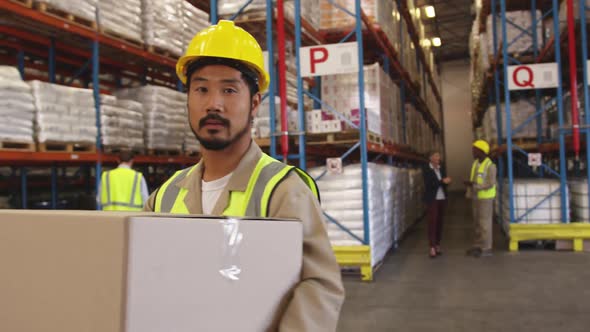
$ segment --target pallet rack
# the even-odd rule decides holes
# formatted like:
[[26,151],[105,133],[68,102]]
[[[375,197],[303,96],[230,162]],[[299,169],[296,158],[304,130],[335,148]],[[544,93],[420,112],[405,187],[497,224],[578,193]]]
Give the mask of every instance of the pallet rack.
[[[568,185],[568,177],[580,175],[580,133],[586,134],[586,143],[590,140],[589,126],[577,127],[575,120],[572,128],[564,128],[564,113],[571,111],[577,117],[577,104],[576,91],[577,87],[575,31],[577,30],[572,11],[572,1],[568,0],[568,17],[565,31],[560,28],[558,0],[509,2],[505,0],[485,0],[479,18],[480,31],[484,30],[486,17],[491,14],[492,20],[492,31],[487,31],[488,35],[492,34],[494,52],[489,69],[485,75],[481,97],[474,109],[474,127],[480,124],[488,104],[495,106],[497,125],[497,144],[494,150],[498,155],[498,194],[500,198],[506,190],[508,197],[508,220],[503,220],[503,201],[499,200],[499,214],[496,219],[510,236],[510,251],[518,251],[518,241],[529,240],[551,240],[566,239],[575,240],[575,250],[581,250],[581,239],[590,237],[590,229],[587,224],[570,224]],[[558,86],[554,89],[533,89],[535,113],[516,127],[511,122],[511,109],[510,100],[524,93],[507,89],[509,85],[508,66],[533,64],[555,62],[558,69]],[[522,214],[517,214],[514,204],[514,187],[515,173],[525,172],[539,178],[555,177],[559,179],[559,188]],[[539,225],[518,223],[556,194],[560,195],[560,206],[561,224],[551,224]],[[542,125],[542,115],[548,111],[550,105],[555,105],[558,121],[557,139],[549,139],[544,135]],[[534,144],[522,144],[513,139],[514,135],[526,125],[534,121],[536,122],[537,133]],[[532,48],[528,54],[518,58],[508,52],[510,45],[526,35],[532,36]],[[546,18],[552,19],[554,35],[546,41],[544,48],[539,45],[536,26]],[[507,12],[514,10],[530,11],[533,24],[529,27],[519,27],[507,17]],[[536,173],[531,167],[522,164],[517,157],[527,157],[530,152],[542,152],[544,161]],[[581,19],[582,50],[584,67],[585,98],[588,97],[587,75],[586,71],[587,47],[585,18],[582,12]],[[573,110],[564,110],[564,95],[567,88],[571,91]],[[507,38],[507,28],[512,26],[522,32],[512,41]],[[590,160],[590,145],[586,144],[586,155],[581,157],[585,160],[587,174],[590,174],[590,169],[587,165]],[[506,121],[502,123],[501,102],[505,103]],[[574,169],[568,169],[568,157],[573,157]],[[580,0],[580,4],[585,10],[584,0]],[[536,15],[539,9],[542,14],[541,18]],[[542,103],[543,97],[551,99]],[[590,117],[586,116],[586,123],[590,122]],[[502,181],[507,178],[507,187]],[[551,167],[551,162],[557,166]],[[502,133],[506,134],[505,141]]]
[[[95,103],[98,132],[96,140],[96,152],[40,152],[0,150],[0,164],[18,169],[21,195],[22,208],[28,208],[28,172],[30,168],[43,167],[51,167],[51,208],[56,208],[59,194],[58,189],[60,183],[59,168],[65,166],[80,167],[80,174],[84,174],[88,180],[91,176],[90,167],[94,168],[94,174],[101,174],[103,164],[112,165],[116,163],[116,156],[104,153],[101,145],[100,128],[100,93],[105,92],[104,87],[120,87],[122,78],[140,81],[144,84],[149,82],[174,88],[178,86],[174,73],[175,59],[147,51],[135,44],[100,32],[96,26],[84,25],[33,7],[31,1],[6,0],[0,2],[0,15],[10,23],[0,27],[0,34],[6,37],[0,41],[0,46],[5,51],[0,57],[5,64],[15,65],[24,77],[26,68],[33,68],[48,73],[48,78],[28,75],[26,79],[38,79],[68,85],[77,79],[83,82],[85,87],[93,89]],[[197,162],[199,157],[139,155],[134,162],[145,170],[163,168],[169,173],[178,168]],[[116,75],[115,81],[108,81],[99,78],[99,74],[106,72]],[[93,191],[100,185],[100,177],[94,177]]]

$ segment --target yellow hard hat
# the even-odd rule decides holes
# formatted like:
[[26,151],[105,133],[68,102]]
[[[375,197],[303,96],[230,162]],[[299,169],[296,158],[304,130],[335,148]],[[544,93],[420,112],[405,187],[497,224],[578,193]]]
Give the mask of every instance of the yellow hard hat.
[[475,147],[482,151],[487,155],[490,151],[490,147],[488,143],[484,140],[477,140],[473,143],[473,147]]
[[265,92],[269,84],[269,76],[264,67],[264,60],[262,51],[260,46],[254,37],[243,29],[235,26],[234,21],[220,20],[217,25],[213,25],[201,31],[194,36],[187,49],[185,55],[180,58],[176,65],[176,72],[180,80],[185,84],[187,79],[186,75],[186,71],[189,64],[196,59],[204,57],[223,58],[235,60],[242,62],[258,74],[258,86],[260,92]]

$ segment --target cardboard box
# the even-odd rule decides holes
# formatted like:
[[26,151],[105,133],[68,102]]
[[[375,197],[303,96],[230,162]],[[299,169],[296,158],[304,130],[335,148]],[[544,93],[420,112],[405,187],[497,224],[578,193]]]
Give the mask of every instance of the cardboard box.
[[[90,211],[34,211],[0,210],[0,260],[3,264],[0,279],[0,331],[23,332],[48,331],[73,332],[239,331],[260,331],[276,325],[277,309],[284,305],[300,276],[302,255],[302,230],[300,222],[272,220],[241,220],[237,223],[220,218],[142,213],[114,213]],[[239,246],[229,245],[238,238]]]

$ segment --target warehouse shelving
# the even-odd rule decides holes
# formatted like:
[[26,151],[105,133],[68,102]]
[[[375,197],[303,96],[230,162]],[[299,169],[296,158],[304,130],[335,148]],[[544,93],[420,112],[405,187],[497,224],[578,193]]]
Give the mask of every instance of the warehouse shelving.
[[[479,18],[480,32],[485,30],[485,21],[488,15],[499,18],[492,20],[492,31],[487,31],[488,36],[492,35],[494,55],[490,55],[490,67],[485,74],[482,94],[474,109],[474,126],[480,125],[488,105],[495,105],[497,133],[497,146],[494,150],[498,155],[498,197],[508,194],[508,218],[503,217],[505,207],[502,199],[498,199],[499,207],[498,219],[510,236],[510,251],[518,250],[518,241],[527,240],[555,240],[564,239],[575,240],[575,250],[581,250],[581,239],[590,237],[590,229],[587,224],[570,224],[568,185],[568,177],[579,175],[581,159],[585,162],[587,174],[590,174],[588,149],[590,144],[580,144],[578,135],[583,134],[590,140],[589,126],[571,127],[566,127],[564,118],[566,113],[576,109],[564,109],[564,95],[567,90],[573,91],[571,104],[576,108],[577,102],[575,92],[577,88],[576,47],[574,34],[577,29],[572,15],[568,15],[567,28],[562,29],[560,25],[558,0],[509,2],[505,0],[485,0]],[[508,66],[513,65],[533,64],[555,62],[558,68],[558,87],[553,89],[535,89],[531,92],[508,91]],[[524,170],[530,175],[540,178],[548,178],[555,177],[559,179],[558,189],[553,191],[532,207],[528,207],[521,215],[515,207],[515,172]],[[521,220],[537,210],[544,202],[559,194],[560,218],[561,224],[520,224]],[[534,98],[535,113],[516,127],[512,124],[511,99],[524,95]],[[550,139],[543,134],[542,117],[551,107],[555,108],[558,120],[557,139]],[[519,57],[509,53],[509,45],[524,35],[532,36],[532,50]],[[553,36],[545,42],[545,46],[541,48],[538,41],[536,25],[545,18],[552,19]],[[523,144],[512,137],[522,128],[536,120],[537,133],[533,142]],[[532,22],[530,27],[519,27],[508,18],[507,13],[511,10],[519,10],[530,11]],[[543,152],[543,162],[537,171],[524,164],[519,157],[526,157],[533,152]],[[583,54],[582,62],[586,65],[587,47],[585,18],[582,12],[581,17],[582,50]],[[508,40],[507,31],[511,26],[522,31],[514,40]],[[588,98],[587,74],[585,69],[582,74],[584,78],[584,94]],[[502,101],[504,101],[506,120],[502,122]],[[568,160],[573,157],[573,169],[568,169]],[[586,155],[580,156],[579,150],[586,146]],[[541,11],[542,17],[537,17],[537,10]],[[507,178],[507,187],[502,181]],[[584,0],[579,3],[584,7]],[[586,116],[587,124],[590,117]],[[551,163],[557,167],[550,167]]]
[[[249,1],[244,1],[242,8],[237,11],[244,14],[232,16],[236,23],[255,35],[259,41],[263,41],[269,54],[282,53],[275,51],[277,46],[284,42],[283,38],[295,38],[296,68],[299,68],[299,48],[307,45],[335,43],[347,36],[354,37],[363,46],[359,48],[360,68],[370,58],[374,61],[378,60],[384,63],[390,74],[399,84],[407,99],[402,100],[402,106],[407,102],[415,103],[417,110],[435,133],[441,136],[441,129],[432,114],[442,110],[438,89],[434,84],[431,71],[423,54],[421,58],[424,77],[430,77],[429,82],[437,95],[439,109],[430,112],[420,94],[419,87],[411,81],[408,72],[403,66],[403,60],[376,23],[372,23],[362,11],[360,1],[356,1],[355,25],[347,28],[327,31],[317,31],[300,15],[301,1],[294,2],[294,22],[279,13],[279,9],[271,1],[267,1],[264,20],[257,12],[253,14],[246,11]],[[307,145],[305,132],[285,132],[277,133],[275,126],[275,117],[274,104],[270,102],[271,136],[267,139],[259,140],[258,143],[269,143],[271,156],[280,159],[286,157],[304,169],[315,158],[322,165],[322,158],[331,157],[346,157],[361,161],[363,165],[363,179],[366,187],[367,164],[370,158],[380,159],[386,157],[389,163],[397,162],[404,165],[419,164],[426,161],[425,157],[415,152],[406,144],[393,144],[389,142],[376,143],[368,141],[365,115],[362,111],[357,142],[326,142],[322,145]],[[367,268],[367,259],[370,255],[369,246],[358,246],[351,248],[335,248],[338,260],[345,265],[363,266],[362,271],[367,279],[371,278],[371,267]],[[314,95],[317,109],[322,100],[315,94],[304,91],[302,74],[297,69],[297,92],[298,102],[296,106],[299,114],[299,128],[305,128],[303,102],[304,95]],[[269,68],[271,79],[270,89],[267,98],[273,99],[277,92],[285,77],[278,77],[277,70],[283,60],[272,57]],[[210,4],[212,22],[217,21],[217,1],[212,0]],[[359,104],[363,105],[362,71],[359,72],[359,78],[361,100]],[[368,228],[367,211],[367,196],[365,187],[365,228]],[[287,146],[291,142],[295,143],[296,153],[290,153]],[[281,136],[281,140],[282,154],[277,154],[277,141]],[[363,241],[368,245],[368,230]],[[370,50],[374,52],[365,56],[362,52]],[[406,19],[405,24],[412,25],[411,19]],[[321,78],[311,84],[321,84]],[[288,135],[296,139],[285,140]],[[415,34],[416,29],[410,29],[410,33]],[[418,52],[421,48],[417,47],[417,57],[421,57]],[[282,34],[283,25],[287,35]],[[261,31],[267,31],[263,38]]]
[[[57,83],[72,83],[74,79],[79,79],[83,86],[93,88],[95,100],[109,88],[121,87],[122,78],[146,83],[150,82],[174,88],[179,87],[174,71],[176,60],[170,57],[147,51],[140,45],[101,33],[95,27],[77,23],[32,7],[32,1],[7,0],[0,2],[0,17],[6,22],[0,29],[0,33],[3,37],[0,46],[4,51],[0,57],[3,63],[17,66],[23,76],[26,68],[32,68],[47,73],[47,77],[27,75],[27,79],[47,80]],[[116,156],[103,153],[101,148],[99,100],[96,102],[98,135],[96,142],[97,153],[38,152],[20,151],[0,151],[0,165],[15,167],[19,168],[23,208],[27,208],[27,169],[35,167],[50,167],[53,175],[51,181],[51,207],[56,208],[58,179],[56,168],[61,165],[85,168],[94,165],[95,174],[100,174],[103,164],[112,165],[116,164]],[[150,168],[178,168],[198,162],[198,158],[179,155],[170,156],[138,155],[134,162],[146,171]],[[109,81],[98,77],[103,73],[111,73],[115,79]],[[95,182],[95,189],[99,184],[99,177]]]
[[[355,18],[355,25],[347,29],[324,31],[320,31],[326,43],[335,43],[344,42],[353,36],[359,45],[358,51],[359,67],[358,77],[360,114],[359,141],[349,148],[345,147],[333,148],[328,150],[324,147],[320,148],[307,147],[307,154],[317,154],[334,157],[338,156],[342,159],[348,158],[354,151],[358,150],[357,156],[361,163],[363,188],[363,215],[364,235],[363,239],[355,237],[362,242],[362,246],[333,246],[338,262],[344,266],[360,267],[363,280],[372,280],[372,269],[370,240],[367,179],[369,158],[373,157],[377,159],[384,155],[388,156],[388,163],[392,163],[394,158],[408,162],[424,162],[426,158],[410,151],[402,144],[383,143],[375,144],[367,141],[368,132],[364,96],[364,77],[362,68],[365,62],[378,59],[383,62],[387,72],[395,78],[402,92],[402,114],[405,114],[405,95],[416,104],[418,110],[429,124],[434,132],[440,134],[441,130],[429,111],[419,94],[417,86],[412,83],[408,73],[404,68],[403,60],[378,25],[371,22],[362,9],[361,2],[357,0],[355,4],[355,12],[349,14]],[[298,99],[299,125],[304,128],[303,103],[304,94],[310,96],[323,106],[330,109],[330,105],[323,105],[319,97],[303,90],[301,74],[298,70]],[[437,95],[440,108],[436,112],[442,112],[440,95],[432,79],[431,70],[426,62],[420,45],[416,43],[416,48],[423,65],[430,78],[429,82]],[[295,31],[299,31],[300,25],[300,0],[295,0]],[[299,50],[302,45],[300,35],[296,34],[295,43],[297,67],[299,68]],[[327,219],[349,234],[354,234],[332,217],[326,214]],[[402,5],[400,11],[407,13],[409,17],[404,16],[407,25],[413,27],[407,8]],[[408,28],[413,40],[417,40],[416,29]],[[302,134],[299,138],[299,146],[305,146],[306,138]],[[402,126],[405,138],[405,122]],[[400,39],[404,37],[400,30]],[[405,121],[405,115],[401,118]]]

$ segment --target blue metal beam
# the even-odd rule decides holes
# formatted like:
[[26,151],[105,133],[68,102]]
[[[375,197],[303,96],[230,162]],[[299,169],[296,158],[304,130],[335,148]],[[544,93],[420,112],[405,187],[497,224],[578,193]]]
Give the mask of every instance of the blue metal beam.
[[356,28],[356,37],[358,45],[358,62],[359,70],[358,74],[359,94],[360,124],[360,151],[363,194],[363,214],[364,236],[364,244],[370,245],[369,205],[368,194],[368,158],[367,135],[366,110],[365,106],[364,93],[365,89],[364,84],[364,56],[363,49],[362,18],[361,11],[362,13],[361,0],[355,0]]
[[[301,40],[301,7],[300,0],[294,0],[295,32],[295,48],[296,54],[295,62],[296,69],[300,68],[300,56]],[[297,106],[298,112],[298,116],[299,130],[304,131],[305,129],[305,115],[303,95],[304,91],[303,86],[303,79],[300,70],[297,70],[297,98],[298,102]],[[306,170],[306,139],[305,135],[299,135],[298,139],[299,141],[299,168]],[[282,131],[288,131],[284,127]]]
[[25,60],[24,58],[25,54],[23,50],[22,49],[18,51],[17,56],[17,64],[20,75],[23,80],[25,79]]
[[[99,76],[100,72],[99,63],[99,42],[96,38],[92,43],[92,82],[93,94],[95,101],[96,121],[97,131],[96,144],[97,150],[99,154],[99,159],[96,164],[95,169],[96,174],[95,177],[95,189],[97,193],[100,186],[100,182],[102,171],[101,159],[100,157],[102,149],[101,142],[102,141],[101,134],[101,128],[100,95]],[[98,203],[97,207],[100,211],[101,208]]]
[[49,66],[48,71],[49,81],[52,83],[56,83],[56,67],[55,42],[55,38],[51,36],[50,41],[49,51],[48,68]]
[[[581,30],[581,37],[582,59],[583,69],[582,73],[583,77],[584,112],[585,122],[586,126],[590,126],[590,96],[588,84],[589,84],[588,69],[587,61],[588,61],[588,38],[586,29],[582,28]],[[586,132],[586,165],[587,189],[590,189],[590,133]],[[580,26],[585,27],[587,23],[585,15],[589,9],[586,5],[585,0],[579,0],[579,6],[581,14],[580,15]],[[588,195],[588,213],[590,213],[590,195]]]
[[21,205],[22,209],[27,209],[28,198],[27,187],[27,168],[23,166],[20,170],[21,180]]

